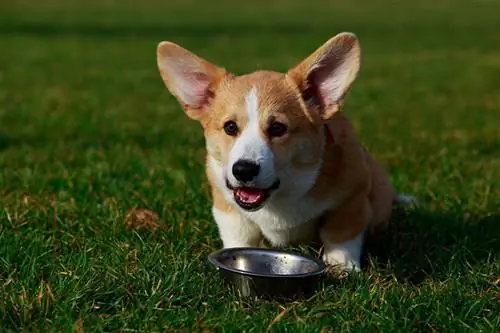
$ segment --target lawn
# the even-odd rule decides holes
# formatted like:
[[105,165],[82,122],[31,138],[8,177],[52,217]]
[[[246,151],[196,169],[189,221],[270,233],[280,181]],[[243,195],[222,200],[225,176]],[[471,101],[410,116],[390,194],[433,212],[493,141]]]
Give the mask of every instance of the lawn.
[[[211,3],[199,1],[77,1],[49,0],[41,2],[19,0],[0,3],[0,326],[9,331],[181,331],[373,332],[492,332],[500,330],[500,38],[499,1],[379,1],[357,0],[348,2],[283,0],[239,2],[223,0]],[[342,281],[329,279],[312,298],[293,302],[241,299],[225,288],[205,257],[221,245],[210,211],[210,198],[203,168],[204,140],[199,124],[186,118],[176,101],[166,92],[156,66],[156,44],[169,39],[238,74],[260,69],[287,70],[329,38],[342,30],[357,33],[363,52],[362,69],[345,107],[367,148],[388,168],[396,188],[421,198],[420,206],[397,210],[383,242],[369,247],[365,272]],[[130,209],[151,211],[157,215],[150,224],[131,219]]]

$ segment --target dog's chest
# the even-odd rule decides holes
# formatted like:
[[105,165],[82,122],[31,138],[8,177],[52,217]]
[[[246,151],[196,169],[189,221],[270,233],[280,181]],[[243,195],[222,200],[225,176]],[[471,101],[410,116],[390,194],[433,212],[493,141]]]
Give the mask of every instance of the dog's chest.
[[330,206],[326,203],[315,203],[309,200],[305,199],[293,205],[271,205],[255,212],[245,214],[259,226],[265,238],[274,246],[283,246],[300,243],[305,243],[313,241],[317,236],[318,221],[323,212]]
[[281,246],[294,245],[304,243],[309,243],[313,241],[317,238],[317,227],[316,218],[301,225],[295,227],[280,229],[273,229],[263,225],[260,226],[264,237],[274,246]]

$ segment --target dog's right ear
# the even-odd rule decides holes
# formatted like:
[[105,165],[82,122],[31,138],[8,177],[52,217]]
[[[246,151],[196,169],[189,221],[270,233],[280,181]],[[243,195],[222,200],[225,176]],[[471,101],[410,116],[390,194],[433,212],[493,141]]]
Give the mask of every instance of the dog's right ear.
[[167,88],[183,107],[187,115],[193,119],[198,120],[204,116],[207,112],[218,84],[227,75],[225,70],[214,65],[174,43],[165,41],[160,43],[157,48],[157,62],[160,74]]

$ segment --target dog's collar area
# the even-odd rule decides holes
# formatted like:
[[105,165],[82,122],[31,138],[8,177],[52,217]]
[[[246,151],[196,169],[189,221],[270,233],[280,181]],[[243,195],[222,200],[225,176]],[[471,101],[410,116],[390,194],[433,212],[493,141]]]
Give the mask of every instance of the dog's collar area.
[[332,134],[330,130],[326,124],[324,125],[324,129],[326,140],[327,145],[333,144],[334,143],[334,139]]

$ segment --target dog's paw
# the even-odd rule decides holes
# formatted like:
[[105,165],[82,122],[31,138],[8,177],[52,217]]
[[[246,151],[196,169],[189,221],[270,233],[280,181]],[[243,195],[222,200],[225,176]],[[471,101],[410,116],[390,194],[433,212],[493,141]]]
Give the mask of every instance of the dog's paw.
[[326,252],[323,256],[323,260],[326,264],[329,271],[333,272],[344,273],[357,272],[361,271],[360,259],[354,257],[347,251],[341,249],[337,249]]

